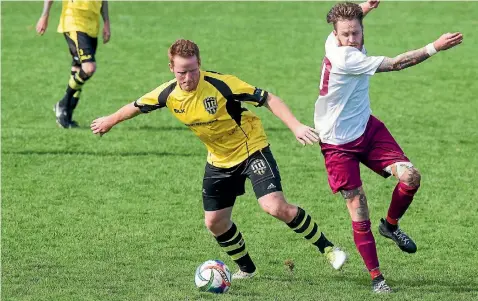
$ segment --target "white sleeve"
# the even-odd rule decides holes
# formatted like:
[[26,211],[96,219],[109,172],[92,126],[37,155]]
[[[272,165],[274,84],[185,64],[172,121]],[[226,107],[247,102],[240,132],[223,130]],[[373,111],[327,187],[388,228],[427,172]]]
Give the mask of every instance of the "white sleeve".
[[359,75],[363,74],[368,75],[373,75],[377,69],[383,61],[385,57],[383,56],[368,56],[357,49],[353,47],[344,46],[339,48],[341,59],[337,61],[335,72],[345,74]]

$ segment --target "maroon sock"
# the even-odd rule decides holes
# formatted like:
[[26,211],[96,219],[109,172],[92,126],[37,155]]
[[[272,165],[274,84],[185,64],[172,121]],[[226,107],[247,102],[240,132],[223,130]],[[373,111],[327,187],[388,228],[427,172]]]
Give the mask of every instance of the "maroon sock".
[[398,225],[398,220],[401,218],[408,208],[412,201],[414,196],[418,189],[418,187],[412,187],[405,184],[406,183],[399,182],[396,186],[393,192],[392,196],[392,200],[390,204],[387,216],[387,220],[390,224],[394,225]]
[[354,240],[356,246],[359,252],[363,259],[366,266],[369,271],[377,271],[379,267],[379,263],[377,255],[376,246],[373,234],[370,228],[371,224],[369,219],[365,221],[357,222],[353,221],[352,223]]

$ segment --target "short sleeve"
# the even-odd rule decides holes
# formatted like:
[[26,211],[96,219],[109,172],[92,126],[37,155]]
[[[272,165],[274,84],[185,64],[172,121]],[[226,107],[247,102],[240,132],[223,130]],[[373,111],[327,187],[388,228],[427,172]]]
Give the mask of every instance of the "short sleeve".
[[338,51],[341,57],[336,62],[331,64],[337,69],[333,70],[337,73],[356,75],[373,75],[377,69],[383,61],[385,57],[383,56],[368,56],[359,50],[353,47],[346,46],[342,47],[338,47]]
[[262,106],[266,101],[268,96],[268,92],[259,88],[253,86],[245,82],[234,76],[228,76],[224,78],[226,83],[230,88],[232,92],[232,97],[237,101],[244,102],[255,105],[257,107]]
[[135,101],[134,105],[140,109],[142,113],[148,113],[154,110],[160,109],[161,108],[167,106],[167,100],[170,94],[174,89],[176,85],[176,81],[171,81],[166,83],[165,83],[160,86],[152,91],[144,95]]

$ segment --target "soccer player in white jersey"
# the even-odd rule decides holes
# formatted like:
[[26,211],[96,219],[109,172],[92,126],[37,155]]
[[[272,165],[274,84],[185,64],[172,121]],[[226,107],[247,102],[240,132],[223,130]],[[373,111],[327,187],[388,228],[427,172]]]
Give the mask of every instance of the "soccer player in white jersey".
[[327,13],[327,22],[333,24],[333,32],[327,37],[321,77],[320,93],[315,106],[315,126],[319,134],[330,186],[334,194],[340,192],[345,199],[352,221],[354,242],[372,278],[372,288],[375,293],[392,292],[380,271],[375,242],[370,226],[369,213],[366,197],[361,182],[359,164],[363,164],[384,177],[393,176],[399,181],[392,194],[390,206],[386,218],[380,220],[379,233],[395,242],[402,251],[409,253],[415,253],[417,248],[413,240],[399,228],[398,222],[409,206],[420,185],[421,175],[406,156],[383,123],[371,114],[369,95],[369,77],[378,72],[398,71],[419,64],[438,52],[451,48],[461,43],[463,38],[461,33],[445,33],[435,41],[420,49],[409,51],[392,58],[381,56],[368,56],[364,44],[363,26],[362,19],[370,11],[378,6],[379,0],[369,0],[361,4],[349,3],[338,3]]

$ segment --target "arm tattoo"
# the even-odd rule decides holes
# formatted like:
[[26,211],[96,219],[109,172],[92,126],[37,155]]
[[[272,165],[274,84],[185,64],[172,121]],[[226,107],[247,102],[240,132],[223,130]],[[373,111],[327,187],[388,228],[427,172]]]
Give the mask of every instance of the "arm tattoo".
[[378,68],[376,72],[382,72],[399,71],[406,68],[416,65],[424,61],[430,57],[426,51],[425,46],[423,48],[416,50],[409,51],[405,53],[399,55],[394,58],[388,58],[386,57]]
[[102,16],[104,22],[109,21],[108,8],[108,1],[104,0],[102,2],[101,12]]

